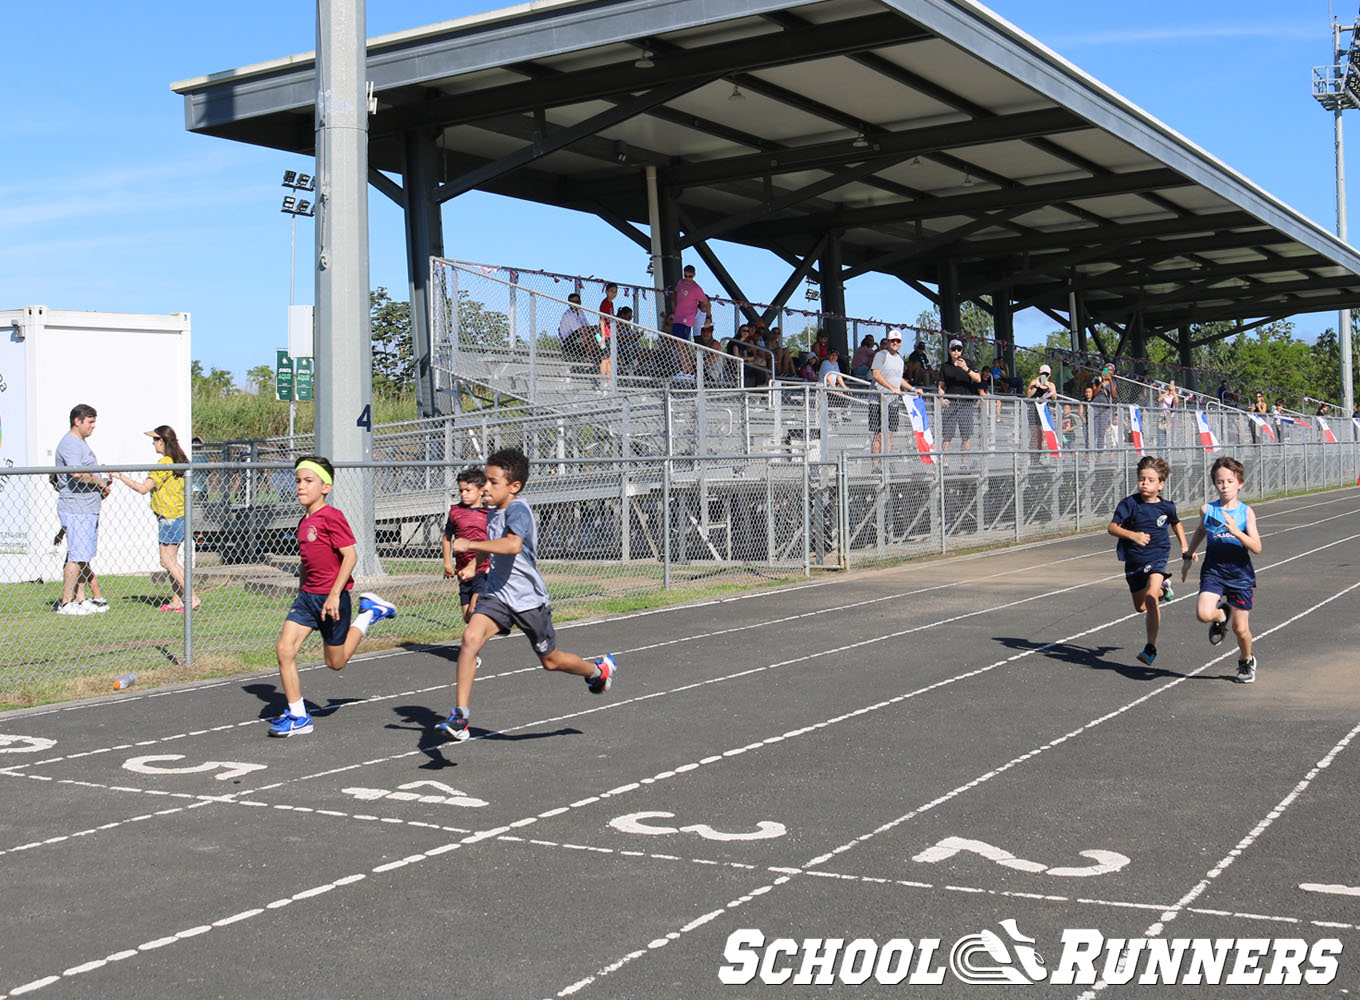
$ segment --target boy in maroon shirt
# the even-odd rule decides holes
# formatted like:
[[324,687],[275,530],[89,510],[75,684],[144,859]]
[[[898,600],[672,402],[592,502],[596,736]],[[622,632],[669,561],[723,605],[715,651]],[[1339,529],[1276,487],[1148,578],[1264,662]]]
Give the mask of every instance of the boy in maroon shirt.
[[356,540],[343,513],[325,502],[333,484],[334,470],[327,458],[306,455],[295,462],[296,496],[306,511],[296,530],[300,555],[300,591],[286,617],[276,648],[281,680],[288,706],[285,714],[270,720],[270,737],[286,737],[311,733],[313,726],[301,694],[296,659],[301,644],[313,630],[322,633],[325,664],[334,671],[343,669],[371,624],[396,615],[396,607],[372,593],[360,594],[360,613],[351,625],[350,589],[354,586],[351,574],[357,562]]
[[471,467],[460,472],[457,478],[461,503],[450,507],[443,535],[443,561],[445,578],[458,577],[462,612],[465,623],[469,621],[476,607],[477,597],[485,591],[490,557],[484,554],[479,559],[477,554],[469,551],[458,553],[454,563],[451,543],[453,538],[462,538],[472,541],[485,541],[487,537],[487,524],[488,510],[484,503],[483,492],[486,482],[485,472],[481,468]]

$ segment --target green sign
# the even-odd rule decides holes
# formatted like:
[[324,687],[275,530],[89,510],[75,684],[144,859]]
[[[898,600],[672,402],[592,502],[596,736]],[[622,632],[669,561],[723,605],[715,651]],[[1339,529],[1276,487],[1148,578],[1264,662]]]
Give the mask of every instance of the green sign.
[[314,362],[313,358],[296,358],[296,367],[295,398],[299,401],[313,401],[313,382]]
[[276,377],[276,398],[281,401],[291,401],[294,397],[294,362],[286,350],[277,350]]

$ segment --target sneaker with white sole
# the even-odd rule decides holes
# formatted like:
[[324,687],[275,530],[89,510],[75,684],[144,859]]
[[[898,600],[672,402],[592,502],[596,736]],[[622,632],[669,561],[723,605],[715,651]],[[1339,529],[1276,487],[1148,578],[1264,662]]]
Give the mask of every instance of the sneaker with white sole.
[[59,615],[76,616],[82,616],[92,613],[83,602],[70,601],[65,603],[60,603],[54,608],[54,612]]
[[106,600],[100,599],[87,599],[80,604],[86,609],[86,613],[93,614],[105,613],[109,610],[109,606]]
[[1242,684],[1253,683],[1256,678],[1256,668],[1257,664],[1256,659],[1253,655],[1244,660],[1239,658],[1237,668],[1237,681]]
[[1175,594],[1169,579],[1164,579],[1161,594],[1160,601],[1167,602],[1174,600]]
[[275,718],[267,734],[272,737],[288,737],[306,734],[313,732],[312,717],[306,713],[300,716],[285,712],[282,716]]
[[396,606],[372,592],[364,592],[359,595],[359,607],[361,612],[370,611],[374,614],[372,620],[375,623],[388,618],[394,618],[398,612]]
[[1146,644],[1143,650],[1137,654],[1136,658],[1142,663],[1149,666],[1153,664],[1157,655],[1157,651],[1155,646],[1151,644]]
[[618,669],[612,655],[608,654],[596,662],[601,672],[599,676],[585,679],[590,693],[599,695],[610,689]]
[[453,740],[460,742],[470,739],[469,720],[455,708],[447,720],[437,725],[436,730]]
[[1228,623],[1228,607],[1226,602],[1221,601],[1218,606],[1218,610],[1223,612],[1225,617],[1220,621],[1210,623],[1208,637],[1211,645],[1217,645],[1221,643],[1226,635]]

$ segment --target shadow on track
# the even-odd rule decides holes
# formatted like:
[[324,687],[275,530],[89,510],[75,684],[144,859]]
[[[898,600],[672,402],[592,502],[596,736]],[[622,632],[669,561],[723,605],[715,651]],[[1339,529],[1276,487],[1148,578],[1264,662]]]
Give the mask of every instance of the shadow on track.
[[1200,681],[1210,680],[1236,682],[1235,675],[1189,675],[1185,673],[1154,666],[1146,666],[1139,663],[1122,663],[1107,657],[1116,650],[1123,650],[1122,646],[1105,646],[1089,647],[1070,643],[1046,644],[1016,637],[997,636],[995,640],[1010,649],[1036,652],[1043,657],[1093,670],[1112,671],[1131,680],[1142,682],[1182,678]]

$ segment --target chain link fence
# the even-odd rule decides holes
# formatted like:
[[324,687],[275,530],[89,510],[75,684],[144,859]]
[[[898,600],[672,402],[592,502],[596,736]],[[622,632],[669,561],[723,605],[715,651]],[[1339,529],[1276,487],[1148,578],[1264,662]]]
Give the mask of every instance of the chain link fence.
[[[573,413],[500,410],[386,427],[374,435],[374,462],[338,469],[338,477],[373,476],[379,575],[356,583],[397,603],[400,616],[375,628],[364,647],[451,642],[463,629],[456,581],[442,578],[442,530],[459,472],[501,447],[520,447],[532,458],[526,496],[538,516],[542,566],[560,616],[615,612],[650,600],[694,598],[731,588],[1103,527],[1118,501],[1133,491],[1137,452],[1126,429],[1109,433],[1128,404],[1105,409],[1062,399],[1049,410],[1060,450],[1051,452],[1033,402],[1007,396],[962,399],[928,394],[919,401],[936,450],[921,454],[914,424],[896,396],[803,385],[753,391],[676,387],[577,406]],[[189,543],[178,550],[192,595],[202,606],[185,614],[161,609],[175,600],[146,499],[119,485],[102,504],[94,571],[106,610],[56,615],[66,557],[48,468],[0,470],[0,702],[18,704],[107,691],[116,675],[135,671],[143,684],[272,666],[274,641],[297,588],[296,504],[291,460],[313,444],[301,437],[200,448],[187,467]],[[1219,446],[1206,448],[1197,410],[1172,413],[1164,435],[1144,421],[1144,451],[1166,456],[1174,471],[1167,491],[1187,515],[1211,494],[1207,471],[1217,454],[1232,454],[1247,465],[1249,499],[1356,483],[1360,451],[1353,435],[1335,443],[1319,441],[1316,425],[1252,444],[1241,412],[1222,408],[1203,415]],[[145,468],[101,468],[145,476]],[[881,453],[870,451],[877,428]]]

